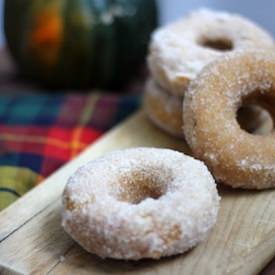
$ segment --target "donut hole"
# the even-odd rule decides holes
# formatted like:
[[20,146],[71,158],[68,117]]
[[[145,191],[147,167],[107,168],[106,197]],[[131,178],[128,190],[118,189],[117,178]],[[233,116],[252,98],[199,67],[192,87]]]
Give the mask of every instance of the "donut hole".
[[119,182],[119,187],[116,192],[116,198],[120,201],[127,202],[133,204],[138,204],[145,200],[145,199],[150,198],[156,200],[158,199],[166,193],[168,185],[167,185],[172,179],[171,173],[168,171],[164,172],[163,168],[161,169],[152,168],[148,167],[149,168],[139,170],[135,170],[120,177]]
[[204,47],[212,49],[218,51],[229,51],[233,50],[234,46],[232,40],[229,39],[224,37],[225,38],[213,38],[205,37],[199,40],[199,44]]
[[267,96],[261,95],[253,95],[248,98],[244,100],[242,106],[238,109],[237,114],[237,120],[241,128],[245,131],[251,134],[260,135],[267,135],[274,131],[274,114],[272,115],[271,109],[274,103],[275,104],[274,100]]

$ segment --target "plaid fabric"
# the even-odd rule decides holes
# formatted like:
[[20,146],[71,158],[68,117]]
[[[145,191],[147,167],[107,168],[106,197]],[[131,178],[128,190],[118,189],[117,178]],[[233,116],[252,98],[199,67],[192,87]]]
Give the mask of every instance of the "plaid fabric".
[[129,96],[113,95],[104,95],[93,93],[82,95],[76,93],[66,95],[58,94],[14,96],[0,96],[0,209],[2,209],[22,195],[66,162],[74,157],[104,133],[131,113],[136,109],[139,103],[139,97],[134,95]]

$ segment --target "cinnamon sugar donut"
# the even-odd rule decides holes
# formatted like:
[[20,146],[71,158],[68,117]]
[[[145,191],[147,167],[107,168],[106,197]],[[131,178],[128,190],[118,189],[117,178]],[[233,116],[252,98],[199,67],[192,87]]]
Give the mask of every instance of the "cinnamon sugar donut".
[[274,48],[274,42],[269,34],[254,23],[247,19],[239,15],[205,9],[201,9],[192,13],[187,17],[158,30],[154,34],[152,38],[148,60],[150,70],[155,80],[166,90],[176,95],[182,96],[189,84],[190,80],[194,79],[204,66],[219,57],[231,51],[253,48],[264,49]]
[[[184,137],[183,130],[183,116],[182,107],[183,97],[178,97],[170,94],[157,85],[155,81],[151,79],[149,79],[146,84],[144,98],[144,102],[145,110],[148,116],[153,123],[162,130],[169,134],[176,137]],[[267,113],[263,109],[256,105],[248,105],[241,108],[238,113],[238,121],[243,128],[249,132],[253,133],[253,132],[261,134],[269,131],[272,126],[272,122]]]
[[177,137],[183,137],[183,132],[182,128],[183,124],[182,119],[182,104],[184,98],[172,95],[164,90],[159,86],[151,79],[149,79],[146,84],[144,98],[144,102],[146,113],[153,123],[161,129],[170,134]]
[[264,135],[251,134],[241,129],[236,119],[236,113],[244,102],[253,102],[267,110],[274,119],[275,115],[275,53],[266,51],[246,51],[230,54],[214,62],[205,68],[191,84],[185,96],[183,117],[185,137],[195,156],[204,161],[213,173],[216,179],[230,186],[252,189],[262,189],[275,187],[275,134],[274,129],[271,133]]
[[196,245],[207,237],[216,220],[219,203],[219,198],[214,180],[203,163],[176,151],[165,149],[143,148],[137,148],[113,152],[90,162],[81,168],[70,178],[63,195],[63,211],[62,224],[66,231],[82,246],[88,251],[104,258],[108,257],[112,258],[137,260],[143,258],[157,258],[181,253]]

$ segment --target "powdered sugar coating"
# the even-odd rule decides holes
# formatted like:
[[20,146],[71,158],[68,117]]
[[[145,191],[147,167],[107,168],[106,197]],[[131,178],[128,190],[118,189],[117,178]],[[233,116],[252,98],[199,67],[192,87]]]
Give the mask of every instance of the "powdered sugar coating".
[[269,134],[263,136],[250,134],[241,129],[236,119],[236,113],[244,98],[252,96],[258,104],[269,110],[270,114],[275,118],[275,51],[255,51],[242,51],[229,54],[207,66],[191,84],[185,96],[183,117],[185,126],[184,131],[185,137],[195,156],[204,161],[213,173],[216,179],[234,187],[254,189],[262,189],[275,187],[275,136],[274,131]]
[[148,79],[145,87],[144,100],[144,104],[146,112],[148,116],[155,125],[166,132],[176,137],[183,137],[183,133],[182,128],[183,124],[182,117],[182,107],[183,97],[179,97],[171,94],[167,92],[158,85],[156,83],[153,79]]
[[[90,162],[81,168],[70,178],[63,195],[63,207],[62,224],[65,230],[81,245],[88,251],[104,258],[108,257],[112,258],[137,260],[143,258],[157,258],[182,253],[205,239],[216,221],[219,204],[219,198],[213,178],[203,163],[181,153],[167,149],[145,148],[135,148],[113,152]],[[153,189],[162,191],[158,198],[146,197],[138,202],[132,202],[133,197],[126,196]]]
[[256,24],[245,18],[240,15],[206,9],[201,9],[191,13],[189,16],[156,31],[153,35],[150,47],[150,52],[148,58],[148,62],[152,75],[161,86],[168,91],[176,95],[183,95],[190,81],[195,78],[204,66],[227,53],[227,52],[217,50],[203,46],[201,42],[205,40],[215,40],[219,39],[224,40],[231,41],[233,47],[232,51],[252,48],[261,49],[274,49],[274,41],[270,35]]

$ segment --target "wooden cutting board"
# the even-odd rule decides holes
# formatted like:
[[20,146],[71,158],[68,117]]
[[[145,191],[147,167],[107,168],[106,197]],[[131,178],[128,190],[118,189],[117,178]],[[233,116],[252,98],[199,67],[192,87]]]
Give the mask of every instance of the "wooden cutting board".
[[222,198],[218,221],[208,240],[186,254],[155,261],[147,260],[136,262],[130,262],[111,260],[102,260],[86,252],[72,240],[61,228],[60,221],[61,194],[68,178],[80,165],[111,150],[129,147],[142,146],[167,147],[188,152],[186,144],[181,140],[172,138],[158,130],[148,122],[143,112],[140,111],[127,121],[113,130],[75,159],[66,165],[30,192],[7,209],[0,213],[0,274],[122,274],[193,274],[220,275],[231,274],[245,275],[256,274],[275,256],[275,191],[266,191],[258,192],[234,190],[220,186],[219,191]]

